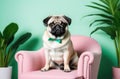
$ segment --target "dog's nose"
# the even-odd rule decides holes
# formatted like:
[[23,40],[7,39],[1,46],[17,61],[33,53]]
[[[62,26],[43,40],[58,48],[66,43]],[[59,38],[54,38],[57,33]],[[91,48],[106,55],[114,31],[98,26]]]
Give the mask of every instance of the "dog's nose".
[[56,29],[60,29],[62,27],[60,25],[56,25]]

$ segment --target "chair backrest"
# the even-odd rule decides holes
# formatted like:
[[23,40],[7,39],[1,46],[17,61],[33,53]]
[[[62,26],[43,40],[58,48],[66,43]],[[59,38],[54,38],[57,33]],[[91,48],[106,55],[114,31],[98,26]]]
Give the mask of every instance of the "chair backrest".
[[72,39],[73,46],[76,52],[77,51],[79,54],[85,51],[89,51],[94,52],[100,54],[101,54],[101,48],[97,41],[92,38],[86,36],[74,35],[75,36],[71,36],[71,41]]

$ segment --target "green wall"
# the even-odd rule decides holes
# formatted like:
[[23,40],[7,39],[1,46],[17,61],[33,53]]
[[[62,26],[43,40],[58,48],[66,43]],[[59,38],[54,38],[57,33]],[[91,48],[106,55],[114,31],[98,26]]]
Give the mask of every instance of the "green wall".
[[[17,38],[20,34],[22,34],[26,32],[31,32],[32,34],[32,38],[19,48],[19,50],[37,50],[42,47],[42,35],[45,29],[44,24],[43,26],[42,20],[46,17],[50,15],[66,15],[72,18],[72,23],[70,27],[69,28],[72,35],[82,35],[89,36],[89,33],[95,28],[89,28],[89,24],[95,19],[97,19],[98,18],[94,17],[83,18],[83,16],[87,15],[87,14],[99,12],[99,11],[87,7],[84,5],[91,4],[91,1],[99,1],[97,0],[0,0],[0,30],[3,30],[5,26],[12,22],[14,22],[18,24],[19,26],[19,31],[16,35]],[[116,62],[115,53],[113,41],[104,33],[100,31],[99,31],[92,35],[92,37],[98,41],[102,48],[102,56],[99,73],[98,79],[112,79],[112,70],[111,72],[112,66],[116,66]],[[13,59],[13,64],[12,62],[13,68],[13,75],[12,79],[17,79],[17,68],[16,63]]]

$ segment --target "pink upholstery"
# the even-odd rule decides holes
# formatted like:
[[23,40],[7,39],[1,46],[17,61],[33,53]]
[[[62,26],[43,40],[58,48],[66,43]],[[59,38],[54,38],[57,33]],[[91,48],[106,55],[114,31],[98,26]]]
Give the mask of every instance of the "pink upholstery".
[[77,36],[72,36],[71,39],[73,43],[74,47],[74,48],[78,53],[79,56],[78,69],[67,73],[62,71],[63,70],[53,69],[45,72],[41,72],[40,69],[44,66],[45,62],[44,54],[44,50],[42,47],[40,50],[36,51],[19,51],[15,56],[15,58],[18,63],[18,79],[74,79],[78,77],[83,76],[84,78],[85,79],[97,79],[97,77],[99,66],[101,55],[101,49],[98,43],[93,39],[89,37],[76,35]]

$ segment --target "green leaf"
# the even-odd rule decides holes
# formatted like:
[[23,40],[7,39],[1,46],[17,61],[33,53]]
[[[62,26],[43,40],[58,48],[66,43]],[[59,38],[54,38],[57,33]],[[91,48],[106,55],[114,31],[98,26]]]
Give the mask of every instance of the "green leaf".
[[0,40],[2,38],[2,34],[0,30]]
[[109,10],[108,5],[106,5],[100,4],[96,2],[91,2],[94,4],[98,6],[106,9]]
[[0,46],[1,48],[2,40],[2,34],[0,30]]
[[14,36],[10,36],[12,37],[8,40],[6,41],[8,42],[4,41],[7,43],[8,46],[14,39]]
[[117,5],[117,7],[119,10],[120,12],[120,0]]
[[90,35],[91,35],[95,32],[99,30],[102,30],[103,31],[111,37],[111,39],[115,39],[116,35],[116,30],[113,26],[110,26],[106,27],[98,27],[94,30],[92,31]]
[[85,6],[89,7],[102,11],[108,14],[109,14],[111,13],[107,10],[103,8],[97,6],[87,5]]
[[4,44],[5,40],[3,39],[1,39],[0,42],[0,47],[4,47],[5,45]]
[[108,3],[109,3],[109,7],[111,11],[112,15],[114,15],[115,9],[114,11],[114,7],[113,3],[114,5],[114,0],[113,1],[109,0]]
[[112,1],[111,2],[112,6],[113,5],[114,10],[115,10],[119,7],[117,7],[119,3],[119,0],[114,0]]
[[105,0],[99,0],[106,5],[108,5],[108,2]]
[[4,53],[3,55],[4,51],[3,53],[3,49],[4,48],[0,47],[0,67],[3,67],[4,65]]
[[12,46],[12,48],[17,48],[22,44],[26,42],[31,36],[33,34],[30,33],[26,33],[24,34],[20,37],[18,39]]
[[11,43],[13,40],[15,34],[18,30],[18,25],[16,23],[12,23],[10,24],[5,28],[3,32],[3,36],[5,39],[7,44]]
[[84,17],[89,16],[99,16],[106,19],[114,20],[113,16],[104,14],[88,14],[90,15],[87,15]]
[[[94,23],[99,22],[101,24],[105,24],[112,25],[114,23],[110,20],[108,19],[99,19],[94,21],[88,26],[91,27]],[[99,24],[98,23],[98,25],[99,25]]]
[[4,45],[4,41],[5,41],[3,37],[1,31],[0,33],[0,47],[3,47]]

